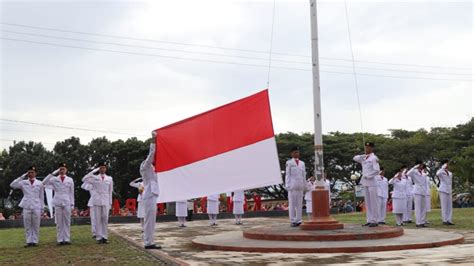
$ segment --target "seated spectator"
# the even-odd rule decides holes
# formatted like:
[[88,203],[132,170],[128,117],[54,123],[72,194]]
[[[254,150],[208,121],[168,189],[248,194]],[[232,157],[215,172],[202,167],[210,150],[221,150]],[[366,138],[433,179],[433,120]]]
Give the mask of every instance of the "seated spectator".
[[44,211],[41,217],[41,219],[46,219],[50,218],[48,214],[49,213],[45,211],[45,213]]
[[129,211],[127,207],[122,207],[124,208],[120,209],[120,216],[129,216]]
[[74,217],[78,217],[79,216],[79,212],[77,207],[75,207],[72,211],[71,216]]
[[4,217],[2,212],[0,212],[0,220],[5,220],[5,217]]

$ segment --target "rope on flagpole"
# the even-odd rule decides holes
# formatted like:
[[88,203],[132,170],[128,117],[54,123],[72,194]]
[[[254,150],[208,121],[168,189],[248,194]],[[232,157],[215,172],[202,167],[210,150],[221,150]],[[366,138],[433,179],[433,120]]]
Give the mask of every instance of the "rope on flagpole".
[[359,112],[360,121],[363,144],[363,148],[365,145],[365,141],[364,128],[362,114],[358,84],[357,74],[356,69],[353,49],[352,40],[349,21],[348,14],[347,6],[347,2],[346,0],[344,1],[345,7],[345,13],[348,33],[351,52],[352,65],[354,80],[355,87]]
[[271,29],[270,40],[269,59],[268,69],[267,78],[267,89],[269,89],[270,79],[271,68],[272,58],[272,54],[273,38],[274,26],[275,12],[276,0],[274,0],[273,3],[272,18]]

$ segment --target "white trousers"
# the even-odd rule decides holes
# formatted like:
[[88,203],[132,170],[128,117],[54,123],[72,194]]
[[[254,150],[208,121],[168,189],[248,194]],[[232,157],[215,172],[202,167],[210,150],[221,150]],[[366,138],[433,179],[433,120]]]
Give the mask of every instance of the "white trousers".
[[426,213],[427,215],[426,207],[426,203],[425,196],[423,195],[419,195],[415,194],[414,197],[415,208],[416,222],[417,225],[425,224],[426,220]]
[[208,213],[209,221],[210,225],[217,224],[217,214],[214,214]]
[[95,223],[96,236],[96,240],[107,239],[108,239],[108,225],[109,211],[109,207],[107,206],[95,206],[93,207]]
[[396,224],[398,225],[402,225],[403,223],[403,214],[401,213],[395,213]]
[[290,190],[292,191],[288,191],[289,215],[290,221],[292,223],[301,223],[302,221],[302,216],[303,196],[304,195],[303,191],[298,191]]
[[387,198],[379,197],[378,198],[378,222],[385,222],[386,215],[387,203]]
[[26,243],[33,243],[37,244],[39,241],[39,230],[40,226],[41,210],[39,209],[23,209],[23,220],[24,224],[25,232]]
[[71,206],[55,206],[54,210],[55,214],[56,221],[57,237],[57,242],[70,242],[70,237],[71,215]]
[[441,211],[442,221],[445,222],[452,222],[452,193],[439,192],[440,201],[441,207]]
[[366,215],[367,223],[378,223],[378,203],[377,188],[376,186],[373,186],[369,187],[364,187],[364,196],[366,211]]
[[96,230],[95,221],[95,217],[93,207],[92,205],[90,208],[89,206],[89,211],[91,226],[91,231],[93,236],[95,237],[97,235]]
[[157,196],[153,196],[146,199],[142,199],[142,203],[144,208],[145,213],[143,231],[144,231],[143,235],[144,245],[147,246],[154,245],[154,237],[156,221],[157,205]]
[[405,214],[404,212],[403,219],[405,221],[411,221],[412,219],[413,209],[413,205],[414,197],[412,196],[407,196],[406,203]]

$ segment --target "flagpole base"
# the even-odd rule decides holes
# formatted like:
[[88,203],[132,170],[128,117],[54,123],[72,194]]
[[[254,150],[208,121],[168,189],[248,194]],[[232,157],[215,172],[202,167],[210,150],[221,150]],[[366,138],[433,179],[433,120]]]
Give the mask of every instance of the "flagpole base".
[[301,230],[327,230],[344,229],[344,224],[340,223],[335,219],[330,216],[329,201],[329,191],[321,186],[317,186],[316,189],[312,193],[312,206],[313,210],[311,220],[303,223],[300,227]]

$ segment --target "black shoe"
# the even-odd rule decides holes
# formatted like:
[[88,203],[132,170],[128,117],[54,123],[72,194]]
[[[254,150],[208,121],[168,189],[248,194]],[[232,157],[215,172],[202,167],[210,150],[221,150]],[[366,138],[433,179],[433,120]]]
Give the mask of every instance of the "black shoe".
[[362,226],[368,226],[372,223],[365,223],[367,224],[363,224]]
[[403,222],[405,223],[412,223],[412,221],[410,220],[406,221]]
[[385,225],[387,223],[383,222],[379,222],[378,224],[381,225]]
[[455,225],[455,224],[451,222],[447,222],[447,225]]
[[427,223],[423,224],[423,227],[430,227],[426,224]]
[[24,248],[32,247],[32,243],[26,243],[28,244],[24,245]]
[[32,248],[33,247],[36,247],[38,245],[35,243],[31,243]]
[[303,222],[300,222],[296,223],[296,226],[300,226],[302,223]]
[[146,249],[161,249],[161,246],[157,245],[149,245],[144,247]]
[[96,239],[96,236],[94,235],[93,234],[92,239]]
[[372,223],[367,226],[369,227],[378,227],[378,224],[376,223]]
[[182,227],[186,227],[186,225],[182,224],[178,227],[184,228]]
[[102,241],[102,244],[109,244],[108,240],[104,238],[100,241]]
[[295,223],[291,223],[290,227],[297,227],[297,224]]
[[71,243],[66,241],[62,243],[64,244],[62,245],[71,245]]
[[57,245],[64,245],[64,242],[57,242]]
[[416,226],[417,228],[421,228],[428,227],[424,224],[417,224]]

